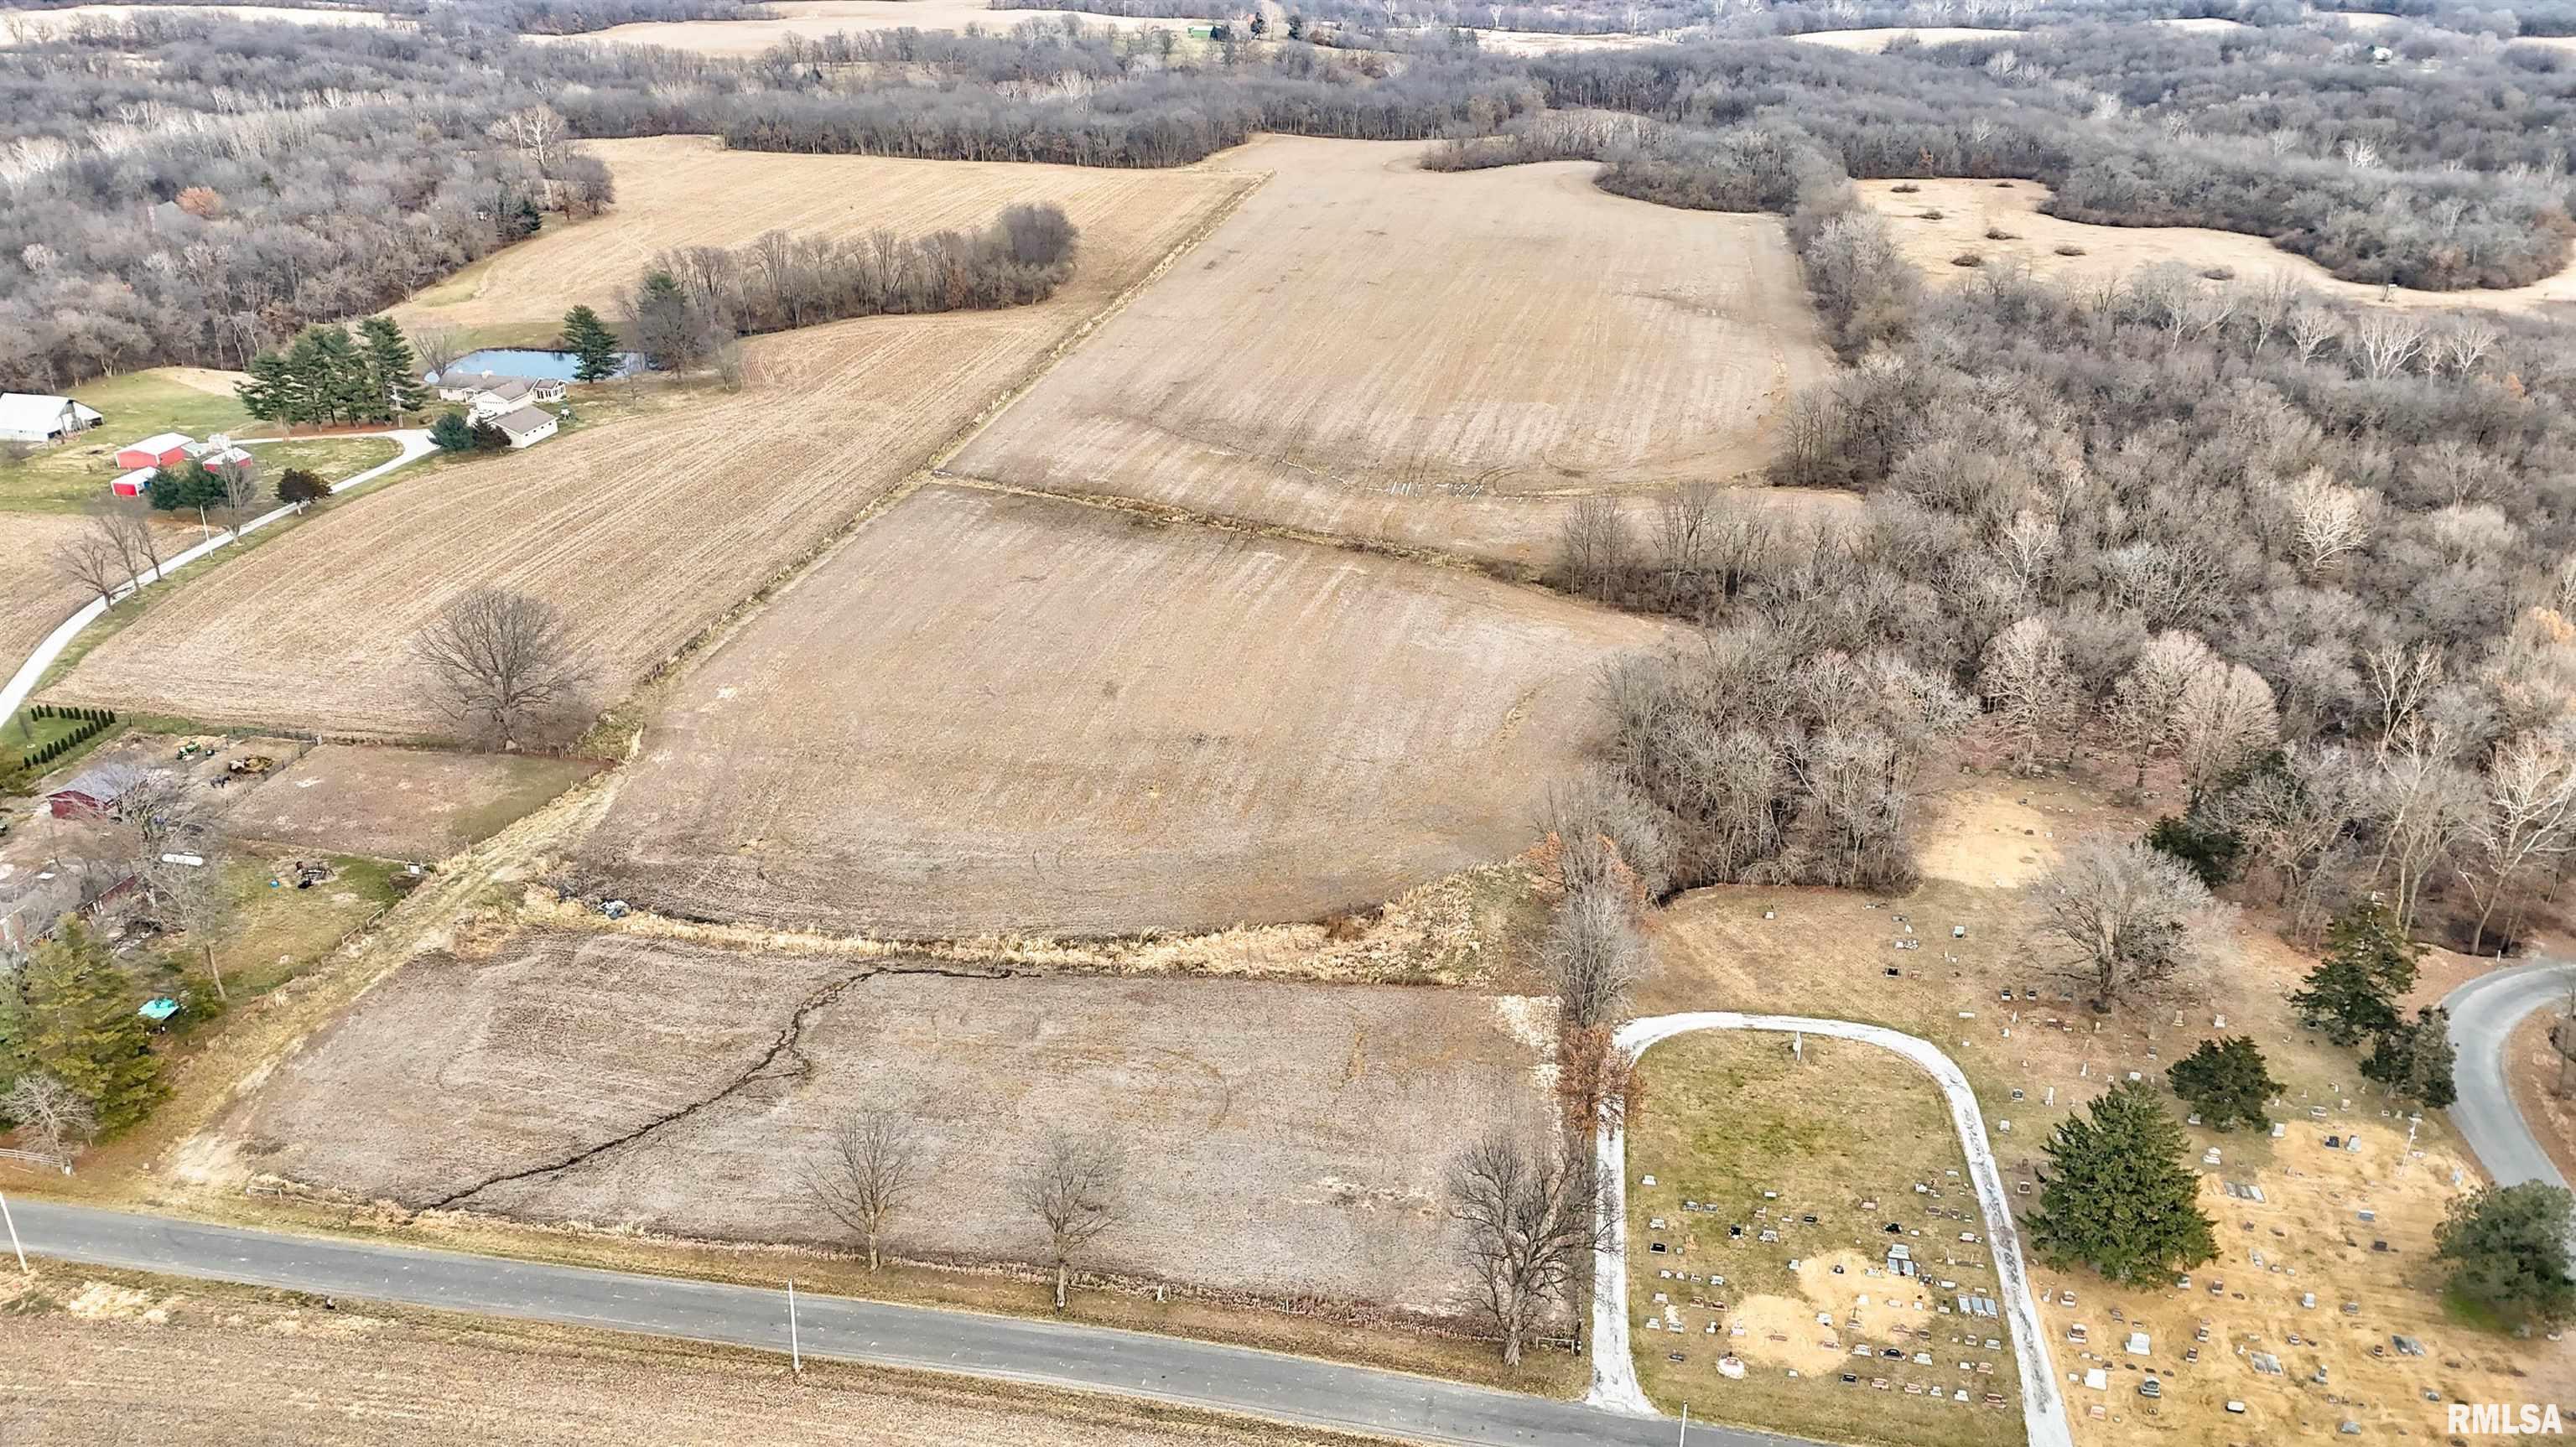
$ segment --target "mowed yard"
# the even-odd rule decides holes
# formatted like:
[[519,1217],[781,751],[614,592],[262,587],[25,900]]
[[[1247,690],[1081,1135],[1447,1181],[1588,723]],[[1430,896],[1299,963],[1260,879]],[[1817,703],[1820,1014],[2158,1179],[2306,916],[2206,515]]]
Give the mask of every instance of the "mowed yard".
[[1099,1244],[1099,1267],[1152,1279],[1281,1296],[1309,1294],[1441,1315],[1461,1309],[1465,1287],[1440,1199],[1440,1177],[1454,1151],[1496,1123],[1543,1120],[1551,1012],[1544,1002],[1458,991],[1170,978],[970,977],[925,972],[906,958],[747,952],[587,930],[534,930],[470,958],[438,953],[412,960],[279,1069],[194,1152],[361,1197],[500,1213],[519,1220],[635,1226],[701,1239],[849,1243],[802,1187],[838,1112],[879,1101],[911,1110],[936,1140],[931,1182],[897,1227],[897,1250],[915,1259],[1023,1263],[1042,1259],[1039,1232],[1011,1196],[1012,1175],[1051,1126],[1113,1133],[1134,1150],[1127,1220]]
[[1021,931],[1108,934],[1300,919],[1373,904],[1431,876],[1515,853],[1531,842],[1544,789],[1569,770],[1590,731],[1592,685],[1604,659],[1660,640],[1662,627],[1459,570],[1057,500],[933,485],[885,512],[688,673],[646,728],[643,751],[578,860],[587,886],[670,914],[920,938]]
[[[615,697],[932,456],[1070,334],[1253,180],[1240,174],[1119,172],[1036,166],[750,155],[699,172],[698,212],[663,239],[744,242],[782,220],[740,199],[794,184],[818,194],[876,198],[837,210],[832,228],[911,233],[992,215],[1010,201],[1058,200],[1085,233],[1076,278],[1047,303],[998,311],[863,319],[759,339],[746,346],[746,386],[648,416],[579,430],[521,454],[476,463],[316,519],[189,587],[189,607],[149,615],[86,657],[54,696],[228,722],[284,720],[334,733],[437,737],[449,724],[423,690],[410,643],[453,599],[481,585],[525,591],[561,609],[602,702]],[[574,277],[559,296],[516,304],[545,315],[591,293]],[[659,163],[636,155],[612,155],[622,190]],[[708,210],[732,216],[731,230],[709,228]],[[642,217],[655,203],[629,200]]]
[[1415,145],[1268,136],[1209,164],[1276,174],[1187,261],[1131,305],[957,456],[950,471],[1025,487],[1127,496],[1198,512],[1526,563],[1546,562],[1573,495],[1595,492],[1650,494],[1689,479],[1747,480],[1768,460],[1781,410],[1831,367],[1777,218],[1679,210],[1611,196],[1591,184],[1591,164],[1555,163],[1448,174],[1421,171]]

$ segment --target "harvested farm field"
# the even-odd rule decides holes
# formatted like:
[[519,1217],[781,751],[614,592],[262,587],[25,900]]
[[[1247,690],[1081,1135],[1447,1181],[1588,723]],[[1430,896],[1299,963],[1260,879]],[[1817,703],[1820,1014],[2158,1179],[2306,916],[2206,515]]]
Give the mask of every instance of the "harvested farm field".
[[71,513],[0,513],[0,530],[6,530],[10,546],[0,550],[0,679],[14,673],[40,641],[74,611],[96,598],[96,594],[60,575],[51,562],[53,552],[88,527],[87,519]]
[[432,953],[407,963],[273,1075],[196,1150],[317,1187],[545,1222],[632,1227],[708,1240],[847,1242],[801,1185],[839,1111],[880,1099],[917,1113],[936,1143],[923,1203],[895,1224],[896,1253],[921,1260],[1037,1261],[1038,1231],[1010,1195],[1009,1177],[1050,1127],[1114,1132],[1138,1150],[1128,1221],[1099,1243],[1101,1270],[1278,1297],[1308,1294],[1443,1315],[1463,1307],[1439,1180],[1452,1151],[1499,1121],[1537,1125],[1549,1108],[1539,1069],[1553,1048],[1548,1002],[1449,990],[1175,978],[972,975],[896,957],[747,952],[611,932],[535,929],[470,958]]
[[597,770],[590,762],[521,754],[452,753],[328,743],[307,752],[287,768],[238,796],[226,810],[220,824],[225,833],[262,842],[397,860],[438,860],[487,838]]
[[1996,39],[2005,39],[2026,33],[2020,29],[2007,27],[1895,26],[1810,31],[1784,37],[1800,43],[1867,53],[1881,53],[1900,37],[1911,37],[1927,46]]
[[[1996,265],[2024,264],[2034,276],[2069,284],[2094,284],[2163,264],[2179,264],[2199,274],[2221,268],[2244,286],[2280,271],[2320,295],[2358,304],[2532,311],[2551,303],[2576,300],[2576,266],[2525,288],[2440,291],[2385,288],[2337,279],[2308,258],[2279,249],[2260,236],[2201,228],[2105,226],[2065,220],[2041,213],[2053,192],[2036,181],[1941,178],[1904,181],[1856,181],[1861,200],[1887,216],[1900,251],[1936,283],[1969,279]],[[1959,266],[1958,257],[1979,257],[1978,266]],[[1989,238],[1991,229],[2010,233],[2006,239]]]
[[[588,141],[584,148],[611,166],[619,201],[608,213],[583,223],[554,226],[416,294],[391,313],[407,325],[432,324],[462,327],[480,343],[551,345],[570,306],[586,303],[613,321],[620,301],[656,256],[675,247],[741,246],[773,229],[801,236],[852,236],[887,227],[907,236],[943,229],[979,229],[1014,202],[1054,199],[1065,205],[1085,231],[1075,287],[1098,265],[1120,266],[1120,250],[1163,233],[1151,224],[1160,211],[1190,212],[1196,193],[1249,181],[1010,164],[816,156],[730,150],[711,137],[681,135]],[[938,0],[886,0],[890,7],[919,8]],[[685,22],[691,26],[758,22]]]
[[977,0],[773,0],[764,7],[773,14],[765,19],[634,22],[574,35],[524,37],[537,42],[564,43],[599,42],[660,47],[722,57],[751,57],[791,39],[819,39],[833,35],[904,29],[957,32],[973,26],[1000,34],[1033,20],[1070,20],[1089,28],[1141,29],[1160,26],[1179,31],[1196,22],[1188,19],[1154,19],[1042,9],[993,9]]
[[675,683],[578,862],[585,886],[669,915],[925,939],[1025,931],[1094,935],[1304,919],[1377,902],[1443,873],[1516,853],[1531,842],[1545,784],[1570,766],[1587,739],[1592,681],[1605,658],[1661,639],[1663,626],[1453,569],[1049,498],[932,485],[883,513]]
[[[442,737],[450,723],[424,692],[410,643],[454,598],[482,585],[529,592],[567,615],[571,649],[590,666],[598,701],[609,701],[854,518],[866,504],[927,463],[983,411],[1035,372],[1051,352],[1254,181],[1240,174],[759,155],[741,180],[745,193],[805,174],[809,189],[863,198],[845,224],[917,232],[957,220],[952,189],[979,193],[978,215],[1014,199],[1060,201],[1084,232],[1076,277],[1047,302],[995,311],[866,318],[756,339],[745,346],[743,391],[708,390],[664,411],[581,427],[529,450],[453,467],[350,508],[332,509],[188,587],[189,608],[150,615],[91,652],[61,683],[59,697],[222,722],[278,722],[350,736]],[[650,162],[629,155],[617,163],[621,189]]]
[[390,23],[387,14],[377,11],[295,6],[176,4],[164,5],[83,4],[54,9],[0,10],[0,48],[45,40],[74,30],[85,24],[114,26],[145,18],[221,19],[317,25],[382,27]]
[[1584,492],[1650,493],[1688,479],[1753,476],[1770,456],[1777,419],[1796,392],[1831,371],[1781,226],[1775,218],[1682,210],[1612,196],[1593,186],[1590,163],[1550,163],[1446,174],[1421,170],[1415,144],[1264,137],[1215,163],[1276,172],[1190,259],[1138,298],[956,457],[953,473],[1051,491],[1124,495],[1195,512],[1531,564],[1552,553],[1563,513]]

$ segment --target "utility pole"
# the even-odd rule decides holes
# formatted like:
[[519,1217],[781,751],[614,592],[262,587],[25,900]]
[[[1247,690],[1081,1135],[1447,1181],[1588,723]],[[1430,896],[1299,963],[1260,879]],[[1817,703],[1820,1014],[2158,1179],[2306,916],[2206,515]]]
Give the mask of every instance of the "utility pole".
[[787,1284],[791,1337],[791,1357],[792,1369],[801,1377],[801,1346],[799,1340],[794,1285],[791,1277]]
[[5,1220],[13,1251],[22,1272],[26,1274],[32,1274],[28,1267],[14,1224],[14,1219],[7,1207],[4,1193],[0,1193],[0,1220]]

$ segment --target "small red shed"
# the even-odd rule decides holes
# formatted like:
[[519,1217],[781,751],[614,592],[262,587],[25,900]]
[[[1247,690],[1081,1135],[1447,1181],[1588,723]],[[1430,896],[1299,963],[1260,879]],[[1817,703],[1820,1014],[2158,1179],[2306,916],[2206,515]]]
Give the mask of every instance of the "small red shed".
[[187,449],[193,439],[184,434],[165,432],[120,449],[115,456],[116,465],[126,469],[149,469],[164,466],[175,466],[188,456]]
[[156,469],[140,468],[123,474],[112,480],[111,488],[114,495],[122,497],[141,497],[145,494]]

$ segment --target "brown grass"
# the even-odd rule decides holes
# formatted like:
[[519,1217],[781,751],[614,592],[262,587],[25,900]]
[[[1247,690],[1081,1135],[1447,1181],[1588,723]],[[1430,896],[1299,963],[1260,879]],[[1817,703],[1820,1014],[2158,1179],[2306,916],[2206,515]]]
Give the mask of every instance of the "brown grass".
[[1420,171],[1414,145],[1267,137],[1212,164],[1278,172],[1186,265],[1155,286],[958,455],[954,472],[1047,490],[1119,494],[1199,512],[1524,563],[1547,558],[1573,494],[1654,492],[1687,478],[1747,479],[1768,460],[1776,416],[1799,388],[1824,376],[1829,366],[1777,219],[1679,210],[1611,196],[1591,184],[1593,165],[1558,163],[1449,174]]
[[[2212,1196],[2225,1261],[2199,1274],[2194,1294],[2113,1290],[2087,1273],[2037,1272],[2035,1286],[2077,1288],[2075,1309],[2047,1308],[2061,1372],[2090,1366],[2061,1340],[2068,1321],[2088,1323],[2096,1356],[2117,1357],[2108,1393],[2070,1386],[2083,1442],[2224,1444],[2333,1431],[2345,1416],[2424,1432],[2440,1424],[2419,1393],[2433,1388],[2456,1400],[2542,1400],[2569,1387],[2558,1346],[2487,1338],[2447,1323],[2426,1259],[2430,1232],[2451,1196],[2459,1148],[2438,1114],[2422,1120],[2412,1158],[2405,1123],[2358,1074],[2356,1057],[2297,1025],[2285,999],[2315,958],[2279,941],[2263,913],[2247,916],[2234,965],[2097,1020],[2053,971],[2063,949],[2038,938],[2018,888],[2082,832],[2141,830],[2147,814],[2114,806],[2091,784],[1966,776],[1952,783],[1921,846],[1928,879],[1913,894],[1887,901],[1823,890],[1714,889],[1691,894],[1669,912],[1641,1009],[1815,1010],[1894,1026],[1933,1040],[1957,1059],[1975,1085],[2009,1179],[2025,1180],[2055,1123],[2132,1070],[2152,1080],[2207,1036],[2252,1034],[2284,1083],[2286,1140],[2193,1130],[2196,1146],[2219,1146],[2223,1164],[2210,1178],[2256,1182],[2274,1202],[2249,1238],[2238,1202]],[[2258,1377],[2235,1358],[2226,1331],[2258,1333],[2292,1370],[2287,1378]],[[2437,952],[2412,1001],[2431,1004],[2477,966]],[[2154,1321],[2152,1358],[2126,1357],[2107,1305]],[[2289,1330],[2313,1338],[2335,1339],[2330,1389],[2305,1383],[2317,1353],[2284,1347]],[[2372,1358],[2366,1348],[2391,1332],[2417,1335],[2437,1347],[2429,1358]],[[2168,1388],[2161,1406],[2137,1397],[2135,1365],[2152,1361]],[[2222,1321],[2196,1364],[2181,1361],[2200,1314]],[[2362,1135],[2361,1155],[2324,1154],[2326,1133]],[[2360,1207],[2378,1210],[2380,1225],[2347,1247]],[[2258,1404],[2250,1421],[2223,1413],[2230,1397]],[[2304,1278],[2252,1268],[2252,1249]],[[2211,1275],[2248,1299],[2207,1297]],[[2367,1412],[2336,1406],[2328,1394],[2374,1404]],[[2341,1300],[2364,1301],[2360,1317],[2340,1316]],[[1910,924],[1920,950],[1893,949]],[[2307,1289],[2325,1303],[2313,1312],[2296,1305]],[[2370,1239],[2391,1239],[2395,1255],[2369,1251]]]
[[[434,736],[446,722],[422,689],[409,641],[457,595],[485,584],[528,591],[562,608],[604,699],[616,696],[854,518],[866,504],[923,463],[1250,183],[1243,175],[729,154],[697,174],[699,214],[742,207],[744,196],[787,190],[834,197],[843,226],[914,231],[957,218],[958,194],[974,194],[969,212],[989,216],[1005,199],[1060,200],[1086,234],[1078,277],[1050,302],[1003,311],[857,320],[758,340],[746,349],[747,388],[739,394],[708,393],[695,405],[580,430],[520,454],[480,462],[358,507],[328,512],[190,587],[185,616],[150,615],[91,654],[63,682],[62,696],[220,721],[290,720],[331,732]],[[621,183],[681,151],[618,155]],[[585,294],[576,280],[545,304],[556,306]]]
[[[2034,181],[1999,189],[1987,180],[1938,178],[1903,182],[1857,181],[1862,200],[1887,216],[1900,251],[1934,280],[1961,275],[1952,260],[1963,251],[1983,251],[1987,269],[2017,262],[2039,277],[2085,287],[2165,263],[2181,264],[2196,276],[2216,268],[2232,268],[2240,287],[2280,271],[2314,292],[2348,302],[2381,304],[2384,288],[2338,280],[2308,259],[2277,248],[2260,236],[2200,228],[2104,226],[2063,220],[2039,211],[2053,193]],[[2416,291],[2400,288],[2388,294],[2386,303],[2401,306],[2468,307],[2521,312],[2576,298],[2576,267],[2530,286],[2506,290]]]
[[837,1111],[873,1099],[912,1108],[938,1141],[934,1183],[898,1226],[901,1255],[964,1263],[1033,1262],[1042,1248],[1008,1182],[1043,1130],[1056,1125],[1121,1134],[1135,1153],[1131,1218],[1102,1243],[1097,1265],[1116,1274],[1271,1299],[1314,1297],[1441,1317],[1463,1306],[1438,1180],[1450,1153],[1498,1120],[1532,1121],[1547,1109],[1539,1067],[1549,1054],[1551,1010],[1542,1001],[1464,992],[1174,979],[978,978],[923,972],[921,961],[739,952],[591,934],[538,931],[480,953],[419,958],[377,988],[220,1127],[222,1151],[246,1169],[418,1208],[441,1203],[521,1220],[733,1241],[847,1244],[800,1185]]
[[[1631,1334],[1641,1383],[1668,1412],[1690,1402],[1695,1415],[1830,1441],[1997,1446],[2022,1440],[2017,1363],[2001,1321],[1940,1313],[1963,1292],[1996,1295],[1996,1277],[1986,1248],[1956,1241],[1962,1229],[1985,1233],[1946,1107],[1934,1083],[1911,1064],[1877,1048],[1820,1038],[1805,1041],[1805,1063],[1792,1062],[1785,1036],[1700,1034],[1661,1043],[1644,1056],[1649,1108],[1628,1136]],[[1901,1240],[1923,1265],[1913,1281],[1884,1274],[1886,1247]],[[1721,1376],[1717,1361],[1731,1353],[1747,1364],[1741,1381]],[[1863,1343],[1877,1351],[1901,1345],[1906,1361],[1851,1355]],[[1943,1395],[1908,1394],[1907,1382]]]
[[582,849],[584,883],[672,915],[929,938],[1017,931],[1105,935],[1311,918],[1380,901],[1448,871],[1514,854],[1530,842],[1541,793],[1583,747],[1589,690],[1602,660],[1659,639],[1661,627],[1454,570],[1050,499],[932,486],[883,513],[673,686],[607,819]]
[[486,838],[593,771],[593,764],[537,756],[441,753],[351,745],[324,745],[232,801],[221,824],[228,833],[279,844],[407,861],[433,861]]
[[293,1293],[48,1265],[31,1278],[0,1281],[0,1352],[14,1445],[93,1444],[106,1420],[128,1441],[208,1440],[249,1444],[441,1444],[502,1440],[531,1444],[869,1444],[873,1447],[942,1447],[961,1442],[1042,1442],[1070,1447],[1349,1447],[1362,1439],[1093,1394],[1056,1392],[809,1358],[799,1377],[777,1353],[346,1301],[335,1310]]
[[2506,1053],[2507,1075],[2514,1102],[2563,1175],[2576,1181],[2576,1094],[2561,1094],[2559,1086],[2562,1079],[2576,1079],[2548,1038],[2551,1027],[2567,1018],[2564,1002],[2537,1009],[2512,1032]]

